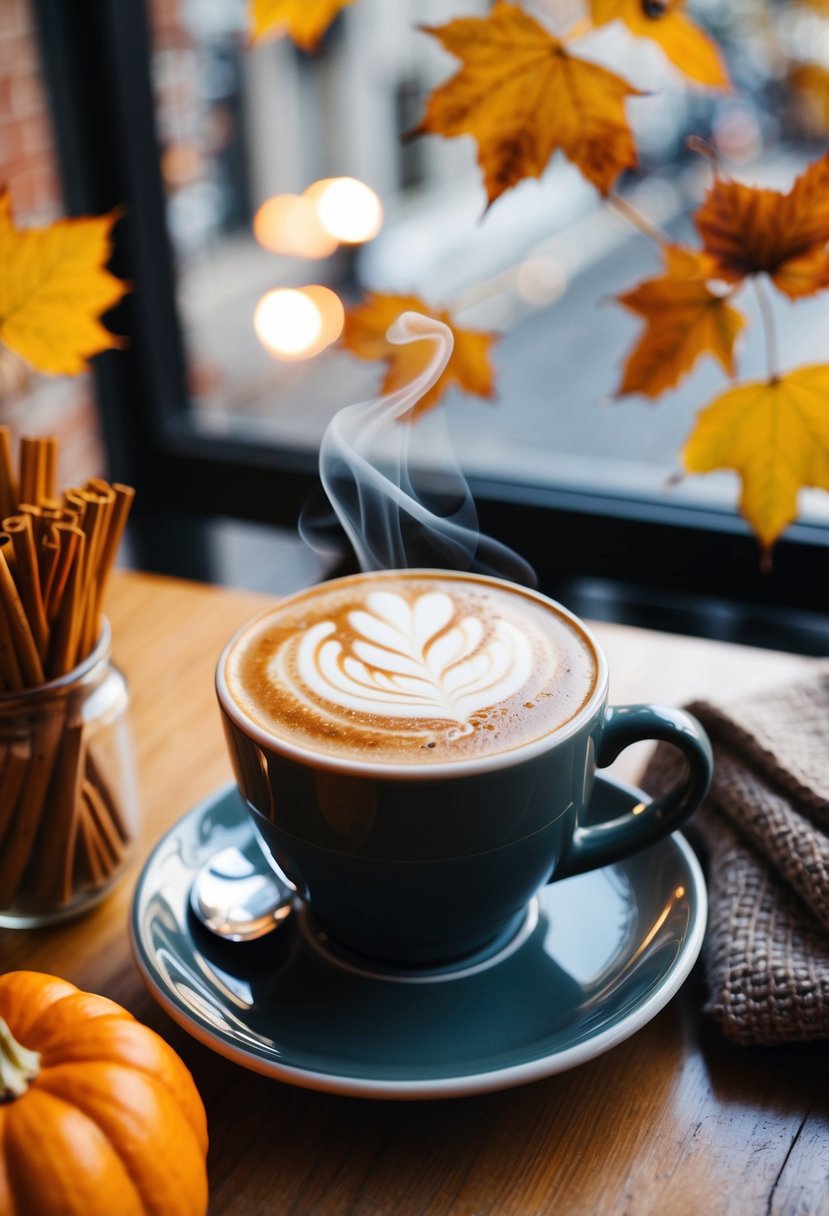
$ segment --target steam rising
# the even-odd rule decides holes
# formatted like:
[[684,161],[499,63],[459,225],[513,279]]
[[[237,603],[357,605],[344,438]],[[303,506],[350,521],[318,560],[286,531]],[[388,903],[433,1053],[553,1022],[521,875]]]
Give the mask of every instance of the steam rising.
[[[320,446],[320,476],[329,501],[353,547],[362,570],[436,567],[490,574],[532,586],[537,581],[530,565],[504,545],[480,534],[475,506],[468,485],[454,457],[445,427],[442,457],[446,463],[430,496],[449,508],[438,515],[413,487],[409,466],[409,446],[413,427],[399,422],[442,375],[450,359],[455,339],[446,324],[414,312],[406,312],[388,329],[387,339],[396,345],[428,339],[435,349],[428,366],[409,384],[393,393],[341,409],[327,427]],[[300,533],[313,548],[320,548],[321,527],[306,511],[300,523]],[[382,447],[382,464],[375,450]]]

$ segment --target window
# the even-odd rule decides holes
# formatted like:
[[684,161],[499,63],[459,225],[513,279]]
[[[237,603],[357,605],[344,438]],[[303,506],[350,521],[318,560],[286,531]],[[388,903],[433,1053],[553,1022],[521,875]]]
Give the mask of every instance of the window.
[[[445,411],[485,530],[521,552],[537,568],[542,588],[587,611],[625,613],[626,605],[651,603],[655,622],[822,650],[829,532],[825,495],[809,496],[802,519],[777,545],[773,572],[760,574],[755,542],[735,513],[736,481],[726,474],[667,485],[695,409],[725,382],[708,364],[655,407],[637,399],[607,404],[634,326],[609,300],[657,267],[645,240],[599,204],[595,194],[559,156],[539,182],[523,183],[480,220],[483,199],[471,141],[428,138],[400,145],[401,131],[416,122],[429,89],[448,76],[452,62],[415,26],[446,21],[459,7],[441,0],[360,0],[339,15],[318,52],[308,55],[286,40],[247,46],[245,5],[235,0],[153,0],[92,0],[70,15],[60,0],[36,0],[69,210],[98,212],[123,202],[117,270],[136,284],[113,326],[130,335],[130,350],[100,358],[96,377],[115,474],[141,485],[144,563],[183,572],[181,541],[159,519],[184,521],[194,572],[205,573],[200,514],[231,516],[291,528],[317,486],[316,453],[323,428],[336,409],[376,392],[379,371],[332,346],[308,361],[279,361],[258,338],[252,321],[257,303],[273,288],[324,284],[348,300],[364,289],[418,293],[437,305],[452,304],[472,327],[498,330],[499,404],[454,397]],[[815,94],[780,80],[784,57],[791,83],[817,43],[814,24],[826,19],[796,6],[706,1],[694,10],[717,29],[741,92],[726,96],[685,90],[646,47],[644,74],[659,96],[636,102],[643,170],[624,183],[624,192],[670,234],[683,234],[710,169],[684,145],[689,131],[709,137],[735,169],[785,185],[826,140]],[[312,257],[270,252],[253,233],[261,204],[334,176],[358,177],[380,193],[386,218],[376,240]],[[819,359],[825,304],[820,297],[786,314],[780,339],[793,362]],[[631,76],[633,50],[610,30],[595,47]],[[428,425],[414,439],[413,455],[428,483],[433,441]],[[755,316],[744,373],[759,371],[763,356]],[[464,0],[463,13],[487,12],[484,0]],[[566,0],[540,5],[554,17]]]

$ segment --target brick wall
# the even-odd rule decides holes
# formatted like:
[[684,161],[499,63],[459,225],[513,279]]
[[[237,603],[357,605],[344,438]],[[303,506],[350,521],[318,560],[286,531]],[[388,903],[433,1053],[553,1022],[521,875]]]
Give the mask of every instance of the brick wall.
[[[46,223],[60,214],[60,188],[56,168],[48,103],[41,76],[29,0],[0,0],[0,182],[9,190],[15,219],[20,225]],[[91,475],[105,473],[105,463],[88,376],[73,379],[29,374],[23,362],[0,346],[0,422],[10,427],[15,438],[22,434],[57,434],[61,442],[60,484],[76,484]]]

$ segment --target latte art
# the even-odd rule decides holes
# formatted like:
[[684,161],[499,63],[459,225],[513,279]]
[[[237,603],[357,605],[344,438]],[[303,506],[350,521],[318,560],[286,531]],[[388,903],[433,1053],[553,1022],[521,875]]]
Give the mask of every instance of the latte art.
[[596,685],[597,663],[591,644],[579,627],[551,603],[518,587],[480,576],[437,572],[401,571],[365,574],[332,581],[285,600],[266,616],[253,623],[230,648],[223,669],[228,689],[240,712],[276,740],[310,751],[382,763],[441,763],[510,750],[547,735],[574,717],[589,699]]
[[[458,617],[455,601],[445,592],[426,592],[411,603],[395,592],[374,592],[366,597],[365,609],[349,612],[345,641],[333,620],[323,621],[307,630],[297,645],[297,698],[303,697],[301,684],[322,701],[347,709],[397,719],[447,719],[466,726],[472,715],[514,694],[529,680],[534,663],[531,641],[519,627],[496,617],[486,622],[479,616],[469,614]],[[268,667],[274,684],[291,684],[291,673],[280,651]]]

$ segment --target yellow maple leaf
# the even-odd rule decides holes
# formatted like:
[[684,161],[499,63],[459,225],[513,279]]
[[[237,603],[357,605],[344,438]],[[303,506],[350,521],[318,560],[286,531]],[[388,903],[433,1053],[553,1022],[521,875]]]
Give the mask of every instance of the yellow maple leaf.
[[14,225],[8,192],[0,193],[0,340],[39,371],[73,376],[85,369],[90,356],[122,344],[100,322],[99,317],[119,301],[128,287],[105,268],[111,253],[110,233],[118,213],[105,216],[61,219],[44,228],[19,229]]
[[633,35],[650,39],[658,44],[666,56],[688,79],[705,86],[717,88],[730,88],[728,73],[716,42],[683,12],[685,0],[590,0],[591,19],[596,26],[604,25],[616,20],[622,22]]
[[624,109],[625,98],[640,92],[616,74],[572,54],[545,27],[518,6],[499,0],[487,18],[459,18],[439,27],[422,27],[463,63],[455,76],[431,93],[424,118],[412,134],[437,134],[450,138],[469,134],[476,138],[489,204],[525,177],[540,177],[556,149],[561,150],[602,194],[608,194],[622,171],[637,164],[636,149]]
[[829,152],[807,167],[787,193],[716,179],[694,219],[706,249],[717,261],[718,273],[724,279],[735,282],[752,275],[767,273],[776,288],[794,300],[829,288],[829,157]]
[[368,293],[364,302],[350,309],[346,315],[342,344],[353,354],[367,360],[386,360],[387,368],[381,392],[388,393],[408,384],[421,373],[434,354],[431,342],[419,341],[398,345],[387,342],[386,332],[402,313],[412,311],[430,316],[444,323],[451,329],[454,339],[453,353],[443,374],[406,417],[406,421],[413,421],[438,403],[447,390],[454,386],[469,394],[491,400],[494,394],[494,373],[489,356],[496,334],[460,328],[448,311],[430,308],[417,296]]
[[804,487],[829,488],[829,365],[812,365],[767,381],[749,382],[728,390],[701,411],[681,456],[688,472],[701,473],[722,469],[734,469],[742,480],[740,511],[757,535],[766,553],[787,525],[796,518],[798,493]]
[[253,40],[280,36],[287,33],[298,46],[307,51],[313,51],[334,19],[343,8],[353,4],[356,0],[251,0],[251,27]]
[[679,383],[702,355],[708,354],[718,360],[728,374],[734,376],[734,348],[737,337],[745,325],[745,317],[729,304],[722,294],[710,287],[708,282],[716,268],[715,260],[709,255],[679,246],[665,246],[665,273],[646,280],[617,298],[622,305],[645,320],[646,327],[626,359],[618,396],[636,393],[655,398]]

